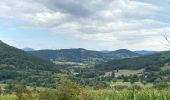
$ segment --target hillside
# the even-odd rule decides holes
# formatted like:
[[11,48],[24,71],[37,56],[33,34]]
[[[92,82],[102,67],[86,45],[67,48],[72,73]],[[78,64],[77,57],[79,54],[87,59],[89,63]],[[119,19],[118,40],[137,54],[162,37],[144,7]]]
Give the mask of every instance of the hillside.
[[154,51],[142,50],[137,50],[139,51],[134,51],[135,53],[143,55],[150,55],[160,53],[159,51]]
[[49,82],[50,82],[50,78],[46,75],[48,74],[49,76],[53,74],[50,73],[57,72],[58,70],[56,66],[56,65],[49,61],[45,59],[37,57],[23,51],[13,47],[6,44],[1,41],[0,42],[0,81],[1,83],[5,83],[9,81],[13,81],[24,84],[29,84],[34,85],[41,84],[45,83],[45,79],[47,79],[49,78]]
[[106,53],[107,56],[111,58],[118,58],[116,59],[124,58],[128,58],[141,56],[141,55],[126,49],[120,49],[118,50]]
[[30,53],[37,56],[46,58],[51,60],[58,61],[68,61],[75,62],[90,63],[90,64],[93,63],[97,63],[107,61],[113,59],[127,58],[131,57],[135,57],[140,56],[140,55],[131,51],[123,49],[111,52],[104,52],[88,50],[80,48],[78,49],[69,49],[53,50],[46,50],[32,51],[28,53]]
[[106,62],[105,63],[96,65],[95,68],[99,70],[108,70],[123,69],[128,69],[135,70],[145,68],[143,69],[148,69],[155,70],[161,67],[170,62],[170,53],[168,52],[162,52],[162,53],[151,55],[139,57],[133,58],[129,58],[121,59],[113,60]]
[[15,69],[26,69],[41,70],[52,70],[50,71],[56,70],[55,65],[49,61],[45,59],[37,57],[23,51],[16,48],[10,46],[6,44],[1,41],[0,44],[0,64],[2,64],[11,65],[15,67]]

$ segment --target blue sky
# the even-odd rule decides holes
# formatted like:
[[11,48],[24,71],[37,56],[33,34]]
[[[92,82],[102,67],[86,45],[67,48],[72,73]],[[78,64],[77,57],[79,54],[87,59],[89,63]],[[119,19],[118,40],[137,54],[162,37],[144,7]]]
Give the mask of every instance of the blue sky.
[[51,49],[74,48],[84,48],[94,50],[113,50],[120,49],[124,48],[132,50],[168,50],[169,48],[165,46],[166,42],[161,34],[167,33],[165,34],[170,35],[170,5],[169,0],[9,0],[1,0],[0,5],[0,40],[18,48],[22,48],[29,47],[36,49]]

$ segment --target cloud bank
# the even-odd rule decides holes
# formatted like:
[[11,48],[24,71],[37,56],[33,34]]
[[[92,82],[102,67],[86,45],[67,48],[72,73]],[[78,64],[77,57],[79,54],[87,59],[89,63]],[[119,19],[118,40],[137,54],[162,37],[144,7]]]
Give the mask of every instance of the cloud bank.
[[167,0],[161,1],[162,0],[157,1],[153,0],[9,0],[1,0],[0,5],[0,19],[5,20],[12,23],[17,22],[19,23],[19,27],[26,28],[32,28],[43,29],[48,30],[48,33],[56,35],[60,33],[61,34],[72,36],[72,38],[82,39],[89,41],[97,41],[100,43],[98,47],[110,49],[119,48],[123,48],[122,45],[126,48],[135,49],[139,48],[158,49],[162,48],[161,39],[162,39],[161,34],[166,33],[170,33],[170,20],[167,18],[170,17],[170,5]]

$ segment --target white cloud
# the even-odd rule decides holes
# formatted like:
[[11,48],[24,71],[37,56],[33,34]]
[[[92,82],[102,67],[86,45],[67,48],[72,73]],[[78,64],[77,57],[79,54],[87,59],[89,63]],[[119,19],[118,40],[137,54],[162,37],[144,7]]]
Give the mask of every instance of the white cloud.
[[[67,35],[67,34],[80,39],[92,41],[99,41],[104,42],[104,45],[109,46],[109,42],[111,42],[117,45],[132,43],[133,48],[139,47],[138,46],[150,48],[148,47],[155,48],[151,46],[158,43],[152,44],[154,40],[160,39],[160,34],[169,32],[169,22],[164,21],[161,17],[160,13],[164,16],[170,16],[169,14],[165,14],[166,11],[162,12],[162,6],[158,4],[154,4],[153,2],[143,2],[139,0],[97,0],[83,0],[79,1],[73,0],[10,0],[12,1],[6,0],[1,0],[0,5],[0,18],[6,20],[18,21],[22,22],[20,26],[21,27],[46,29],[53,34],[58,34],[58,33]],[[135,43],[138,42],[138,44]]]

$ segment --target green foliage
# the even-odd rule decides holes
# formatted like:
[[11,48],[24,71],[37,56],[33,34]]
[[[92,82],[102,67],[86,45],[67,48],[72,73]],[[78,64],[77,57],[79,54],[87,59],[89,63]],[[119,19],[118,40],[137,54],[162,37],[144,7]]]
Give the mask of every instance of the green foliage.
[[152,65],[150,65],[146,67],[145,70],[145,71],[149,71],[147,72],[152,71],[160,71],[161,67],[160,69],[160,66]]
[[8,83],[6,87],[5,85],[5,93],[7,94],[11,94],[15,91],[16,87],[16,85],[10,83],[9,85]]
[[115,88],[113,89],[120,91],[120,90],[124,90],[128,88],[128,86],[124,85],[117,85],[113,87]]
[[3,90],[1,86],[0,87],[0,96],[3,92]]
[[167,89],[170,88],[170,85],[166,82],[158,82],[160,83],[155,83],[153,87],[159,89],[159,90],[163,89]]
[[101,90],[95,90],[91,88],[80,87],[80,86],[75,83],[64,76],[65,77],[61,76],[63,77],[60,77],[59,85],[58,85],[57,89],[51,89],[47,88],[42,90],[36,91],[32,91],[27,88],[28,87],[22,86],[16,86],[16,88],[14,92],[15,94],[8,95],[8,94],[1,96],[0,95],[0,99],[5,100],[170,100],[170,91],[164,88],[163,90],[159,91],[155,89],[149,88],[141,88],[141,86],[135,85],[133,85],[129,87],[125,86],[127,87],[120,86],[119,85],[118,90],[110,90],[112,89],[105,90],[107,89]]
[[42,100],[59,100],[58,97],[58,92],[56,90],[50,89],[47,89],[40,91],[39,95],[39,99]]
[[56,81],[55,78],[55,73],[58,72],[58,67],[53,63],[45,59],[38,57],[32,55],[16,48],[10,46],[2,42],[0,42],[0,83],[7,83],[7,84],[15,81],[15,83],[20,84],[28,85],[33,86],[40,86],[53,87]]
[[116,70],[117,68],[122,69],[129,69],[134,70],[141,69],[145,68],[148,71],[156,71],[160,70],[160,67],[164,66],[164,64],[168,63],[170,60],[170,53],[168,52],[163,53],[157,54],[145,56],[133,58],[129,58],[114,60],[109,61],[105,63],[96,65],[95,68],[99,70],[106,70],[104,71],[112,70]]
[[23,51],[18,49],[5,44],[6,43],[0,42],[0,64],[2,64],[7,67],[7,68],[12,70],[13,69],[18,69],[31,70],[29,69],[38,70],[45,70],[50,71],[48,70],[54,71],[52,70],[57,70],[55,66],[56,65],[47,60],[31,55]]
[[143,88],[139,85],[133,85],[129,87],[128,90],[142,90]]
[[58,90],[58,100],[78,100],[78,96],[79,96],[81,91],[81,87],[77,84],[66,78],[67,77],[60,76],[59,78],[57,90]]
[[21,85],[16,87],[16,91],[15,92],[18,100],[24,100],[24,94],[28,93],[28,89],[27,91],[26,86],[23,86]]

